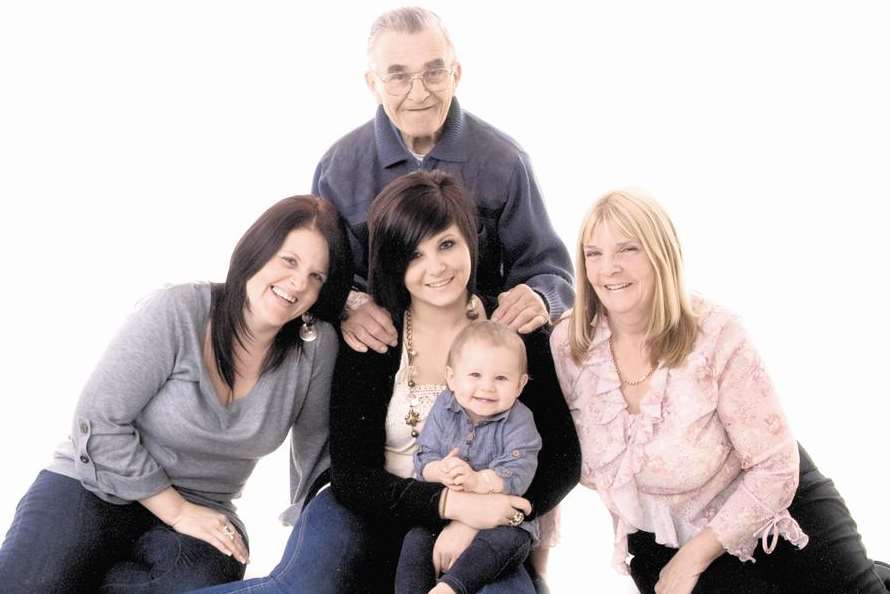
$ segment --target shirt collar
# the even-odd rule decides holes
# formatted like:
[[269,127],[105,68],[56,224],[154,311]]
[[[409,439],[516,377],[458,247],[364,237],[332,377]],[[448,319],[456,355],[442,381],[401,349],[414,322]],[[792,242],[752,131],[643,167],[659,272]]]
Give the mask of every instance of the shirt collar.
[[[467,160],[466,142],[462,133],[465,125],[465,116],[461,109],[457,98],[453,96],[448,114],[443,125],[441,137],[427,156],[440,160],[456,162],[462,162]],[[378,105],[375,117],[375,136],[378,154],[381,164],[384,168],[409,160],[414,160],[413,156],[406,146],[400,132],[387,116],[382,105]]]
[[[469,416],[463,408],[458,402],[454,394],[450,389],[447,389],[438,397],[447,399],[445,405],[447,410],[455,414],[461,415],[469,420]],[[512,406],[511,408],[492,417],[482,420],[479,425],[496,422],[506,418],[512,409]]]

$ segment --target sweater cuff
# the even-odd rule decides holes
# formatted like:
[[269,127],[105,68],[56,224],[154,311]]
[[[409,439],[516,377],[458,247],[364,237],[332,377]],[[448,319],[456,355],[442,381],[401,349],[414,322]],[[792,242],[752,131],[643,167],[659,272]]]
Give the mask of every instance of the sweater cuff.
[[543,300],[549,311],[550,320],[558,319],[568,308],[571,304],[565,302],[560,292],[559,287],[547,282],[547,280],[555,280],[560,283],[566,283],[563,279],[558,278],[552,277],[535,277],[528,280],[525,284],[537,293],[542,296]]

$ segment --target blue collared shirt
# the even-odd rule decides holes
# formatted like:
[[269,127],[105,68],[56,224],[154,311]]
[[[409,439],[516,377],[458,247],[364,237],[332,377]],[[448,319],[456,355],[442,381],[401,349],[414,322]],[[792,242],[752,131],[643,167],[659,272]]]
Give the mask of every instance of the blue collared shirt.
[[502,291],[524,283],[543,296],[552,316],[558,316],[571,307],[574,300],[571,265],[567,250],[553,229],[534,177],[528,156],[513,139],[461,108],[454,97],[443,127],[441,136],[429,154],[419,161],[408,150],[399,132],[379,106],[373,119],[336,142],[321,159],[315,172],[311,193],[332,201],[347,222],[356,273],[355,286],[365,291],[368,266],[367,251],[368,241],[367,214],[373,198],[393,179],[420,169],[445,171],[459,180],[478,207],[479,259],[477,269],[477,290],[483,297],[495,297]]
[[417,441],[418,448],[415,454],[415,468],[417,476],[422,479],[422,470],[428,463],[442,459],[454,448],[459,448],[459,455],[476,471],[491,469],[504,480],[504,494],[523,495],[533,479],[537,466],[537,454],[543,444],[534,424],[533,414],[525,405],[518,401],[508,410],[475,425],[456,399],[451,390],[445,390],[437,398],[426,420],[422,431]]

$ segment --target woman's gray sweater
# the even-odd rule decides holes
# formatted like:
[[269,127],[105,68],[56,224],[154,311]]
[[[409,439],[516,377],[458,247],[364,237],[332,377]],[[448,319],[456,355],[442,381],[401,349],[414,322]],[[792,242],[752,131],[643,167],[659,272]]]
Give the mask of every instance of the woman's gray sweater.
[[118,332],[89,379],[77,404],[70,439],[58,447],[48,470],[79,480],[83,486],[105,501],[122,504],[152,496],[172,485],[190,502],[224,511],[244,531],[231,500],[238,496],[259,458],[276,450],[291,430],[291,506],[281,517],[290,524],[297,519],[309,487],[329,465],[328,430],[330,383],[338,348],[336,332],[329,324],[318,322],[318,340],[296,347],[279,367],[262,375],[248,394],[225,407],[219,402],[203,362],[202,348],[210,310],[211,286],[207,283],[182,285],[159,291],[146,300]]

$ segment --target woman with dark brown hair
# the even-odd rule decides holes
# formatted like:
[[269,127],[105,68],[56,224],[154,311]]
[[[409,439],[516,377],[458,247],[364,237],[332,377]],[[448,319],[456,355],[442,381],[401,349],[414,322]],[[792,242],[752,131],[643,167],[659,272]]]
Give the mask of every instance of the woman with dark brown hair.
[[248,555],[246,532],[232,505],[260,457],[275,450],[292,433],[292,507],[286,515],[294,520],[312,486],[329,466],[327,450],[329,388],[337,351],[337,337],[333,326],[344,304],[351,276],[350,259],[340,217],[329,203],[311,196],[286,198],[265,211],[235,246],[225,284],[193,283],[161,290],[145,301],[120,330],[89,379],[77,405],[70,439],[57,448],[52,463],[40,473],[20,504],[0,552],[0,583],[5,593],[102,592],[180,592],[241,578]]
[[[434,553],[438,570],[445,572],[480,531],[545,515],[578,483],[580,455],[572,421],[559,389],[550,354],[547,331],[543,328],[524,336],[530,378],[519,398],[532,412],[543,443],[534,480],[522,497],[502,494],[479,494],[451,491],[441,485],[413,478],[417,437],[433,404],[445,386],[446,357],[453,338],[466,326],[487,313],[474,293],[477,251],[476,210],[454,179],[439,171],[420,171],[395,179],[376,197],[369,215],[370,251],[369,288],[373,299],[390,313],[399,330],[398,346],[385,353],[359,353],[342,342],[331,390],[331,436],[332,486],[313,499],[292,532],[282,560],[269,576],[209,589],[202,594],[230,592],[340,594],[351,592],[393,593],[396,566],[405,534],[414,526],[423,525],[440,531]],[[524,566],[508,568],[480,591],[486,594],[533,593],[535,588]]]

